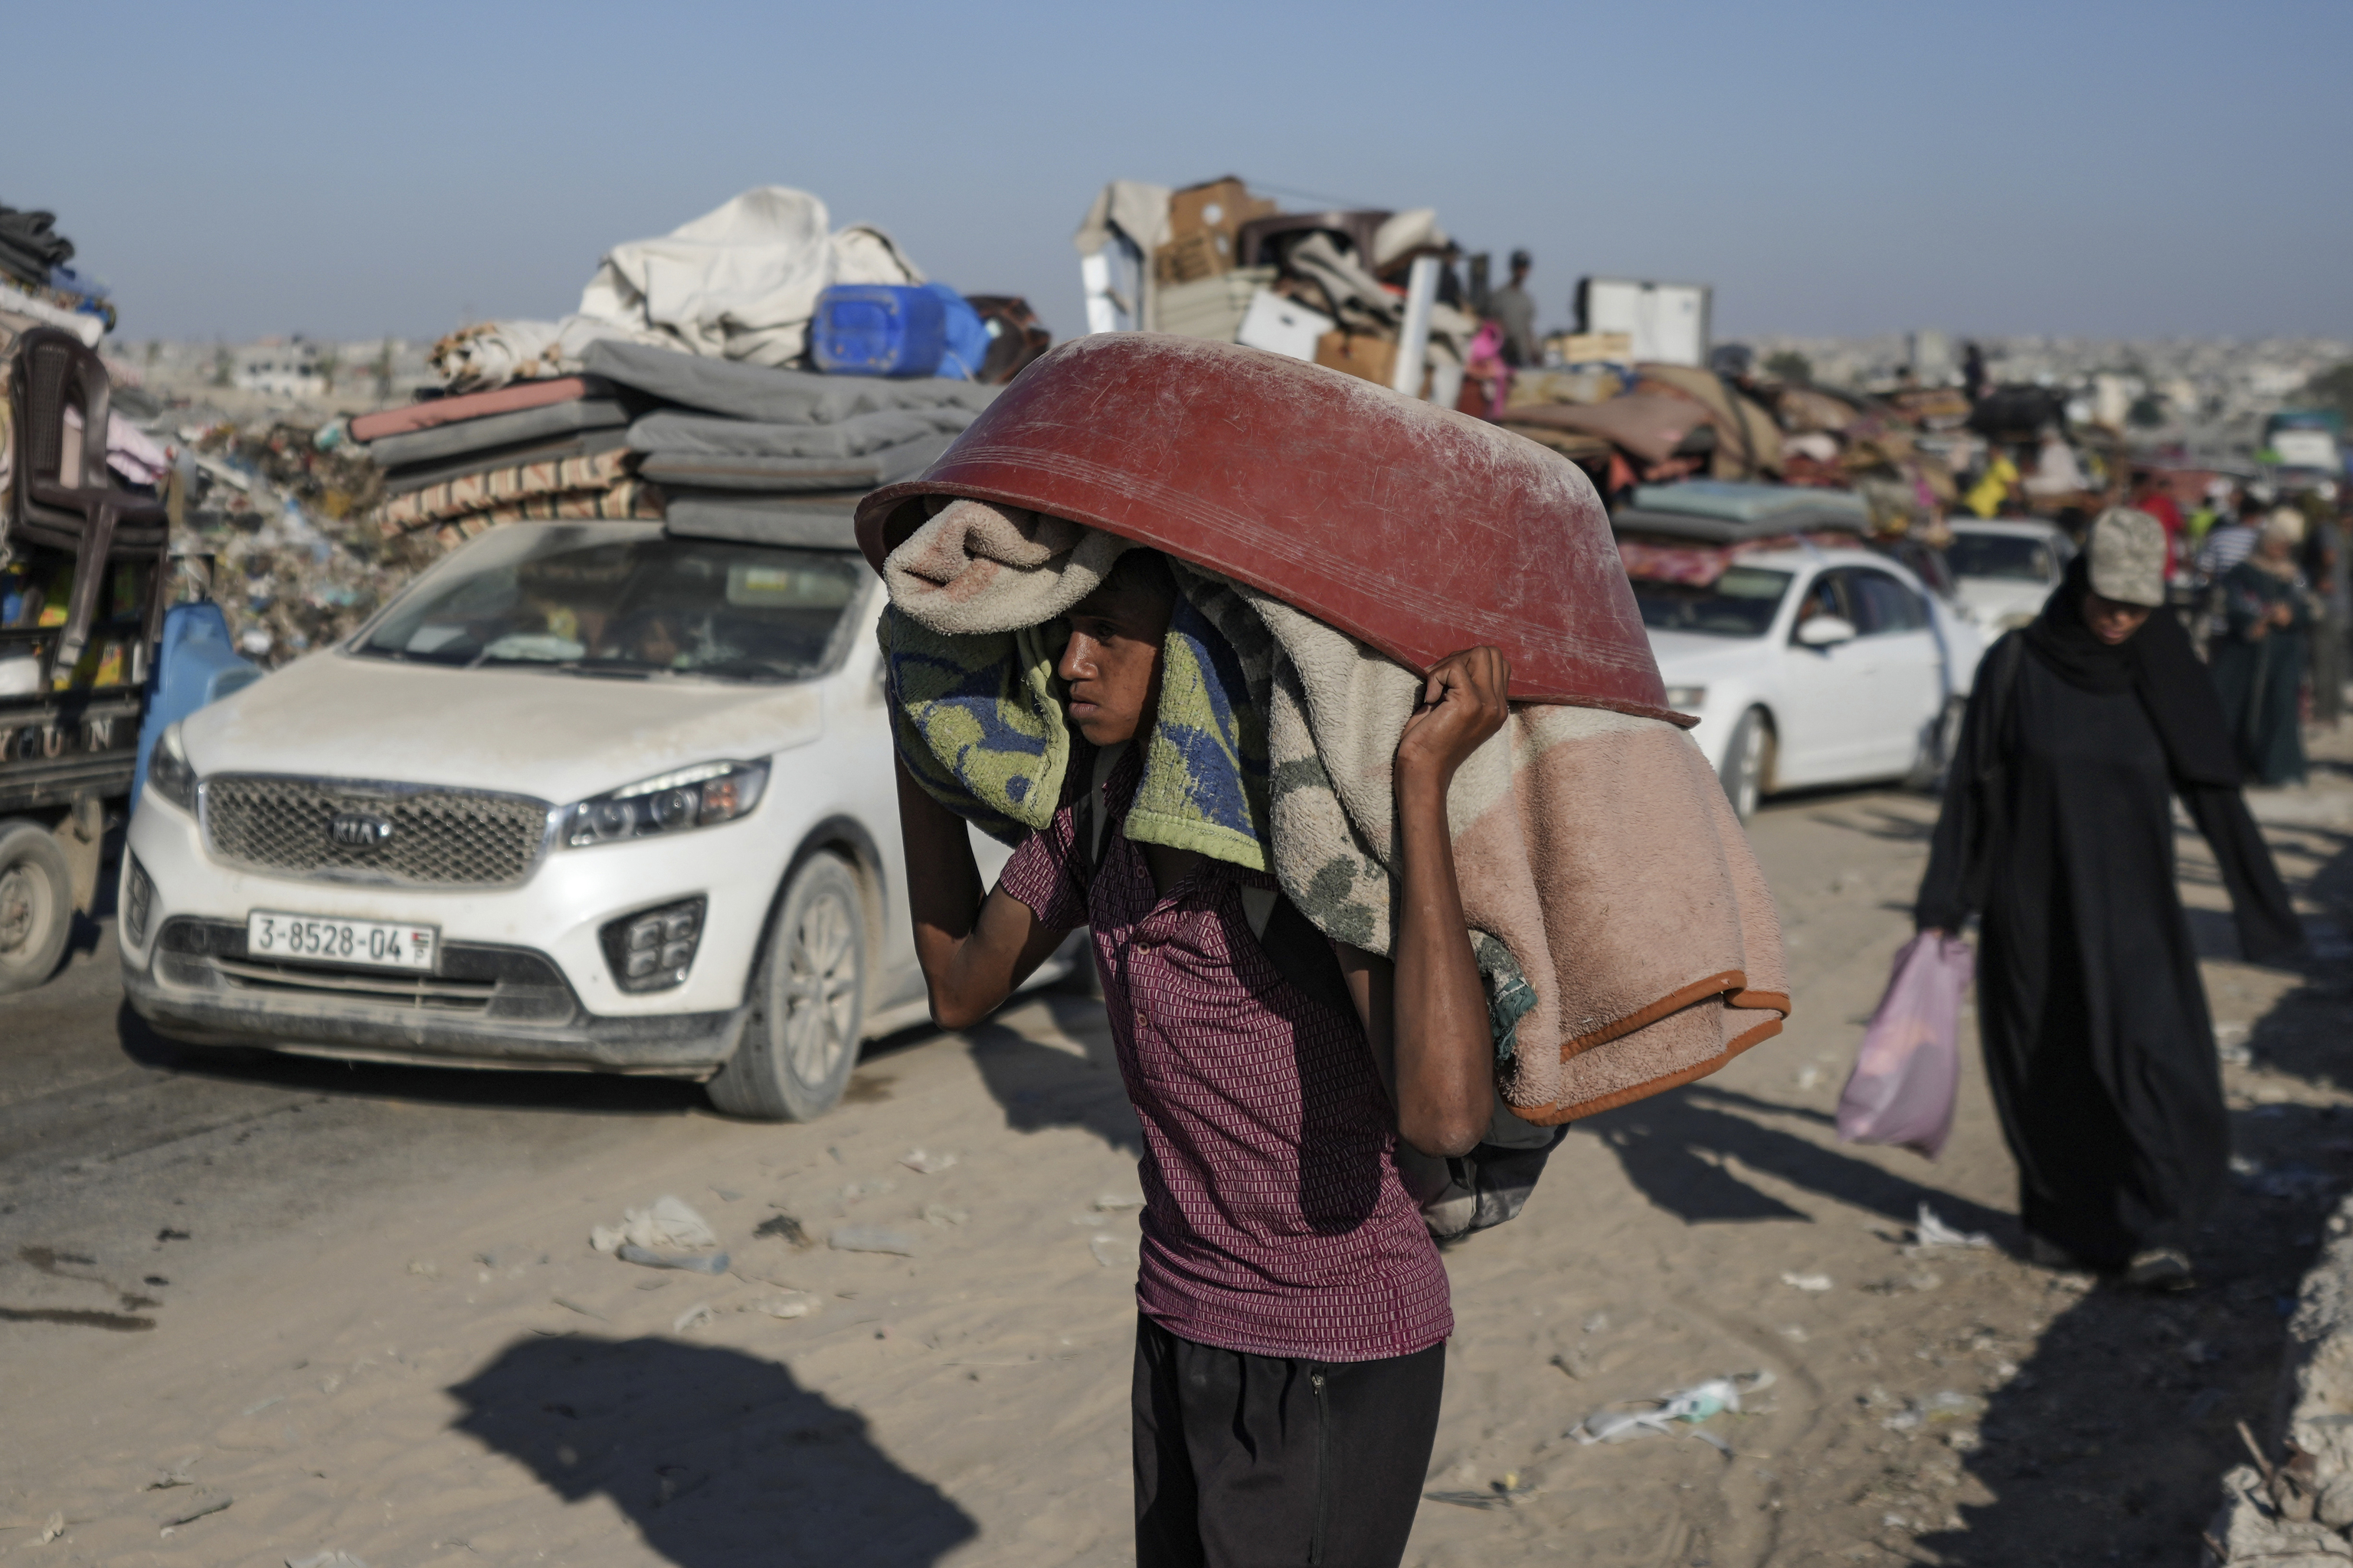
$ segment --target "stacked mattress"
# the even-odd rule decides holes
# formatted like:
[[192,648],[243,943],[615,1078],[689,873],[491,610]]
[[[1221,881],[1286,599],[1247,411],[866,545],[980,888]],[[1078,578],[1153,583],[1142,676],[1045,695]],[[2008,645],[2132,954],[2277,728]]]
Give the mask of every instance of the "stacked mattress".
[[386,535],[430,535],[447,546],[506,522],[577,518],[667,518],[675,532],[725,537],[790,537],[824,514],[828,535],[838,533],[846,503],[873,488],[921,473],[996,396],[998,388],[963,380],[862,377],[765,367],[620,341],[601,341],[586,352],[584,375],[518,382],[491,390],[432,399],[354,418],[350,431],[385,471],[385,497],[376,518]]

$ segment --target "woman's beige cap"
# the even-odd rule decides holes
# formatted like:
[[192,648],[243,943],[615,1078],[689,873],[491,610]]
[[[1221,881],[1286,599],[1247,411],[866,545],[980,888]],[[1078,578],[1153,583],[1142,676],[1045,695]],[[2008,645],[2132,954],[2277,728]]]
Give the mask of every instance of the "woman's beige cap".
[[2168,547],[2163,526],[2154,516],[2136,509],[2116,506],[2101,513],[2091,528],[2087,550],[2090,587],[2106,599],[2149,608],[2162,607],[2166,599],[2165,568]]

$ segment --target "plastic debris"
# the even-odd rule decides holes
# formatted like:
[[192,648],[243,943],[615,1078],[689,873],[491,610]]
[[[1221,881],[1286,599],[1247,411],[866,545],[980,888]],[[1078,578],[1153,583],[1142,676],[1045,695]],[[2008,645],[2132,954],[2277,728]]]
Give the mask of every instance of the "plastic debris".
[[753,1234],[756,1237],[784,1239],[796,1248],[806,1249],[814,1245],[814,1240],[809,1236],[799,1220],[788,1213],[780,1212],[754,1228]]
[[889,1227],[869,1224],[845,1224],[834,1228],[828,1235],[828,1245],[835,1250],[913,1255],[915,1250],[913,1240],[904,1233]]
[[1532,1484],[1522,1483],[1515,1472],[1506,1474],[1503,1478],[1490,1482],[1485,1490],[1435,1490],[1423,1493],[1425,1499],[1481,1510],[1514,1507],[1518,1499],[1531,1495],[1536,1490]]
[[958,1161],[957,1156],[951,1152],[932,1152],[919,1148],[911,1150],[901,1158],[900,1164],[924,1175],[933,1175],[956,1165]]
[[1881,1425],[1888,1430],[1900,1432],[1915,1430],[1925,1425],[1949,1423],[1973,1417],[1982,1413],[1985,1407],[1983,1400],[1952,1390],[1939,1392],[1925,1403],[1907,1402],[1905,1409],[1882,1420]]
[[715,1318],[708,1302],[697,1302],[678,1316],[672,1322],[671,1329],[673,1333],[683,1333],[691,1329],[708,1326]]
[[815,1315],[822,1310],[823,1298],[814,1293],[802,1290],[789,1290],[755,1298],[744,1308],[782,1319],[790,1319]]
[[622,1244],[616,1254],[619,1260],[652,1268],[687,1271],[716,1276],[726,1272],[730,1261],[728,1254],[687,1255],[662,1253],[631,1244]]
[[1833,1281],[1825,1274],[1800,1274],[1790,1272],[1785,1272],[1780,1275],[1780,1280],[1785,1286],[1809,1292],[1825,1292],[1833,1288]]
[[1993,1243],[1989,1235],[1984,1233],[1965,1233],[1943,1221],[1926,1202],[1919,1204],[1914,1233],[1915,1245],[1921,1247],[1992,1248]]
[[692,1251],[718,1246],[718,1238],[707,1222],[687,1203],[673,1195],[660,1196],[649,1210],[625,1209],[622,1226],[592,1228],[591,1243],[598,1252],[614,1253],[628,1243],[643,1249]]
[[67,1526],[65,1516],[60,1512],[52,1512],[45,1521],[37,1542],[45,1544],[61,1538],[65,1533]]
[[[1570,1434],[1582,1445],[1620,1442],[1651,1432],[1673,1433],[1672,1423],[1699,1424],[1722,1412],[1742,1413],[1742,1397],[1771,1386],[1778,1379],[1768,1369],[1715,1379],[1688,1388],[1668,1392],[1650,1400],[1620,1404],[1647,1404],[1651,1409],[1628,1410],[1606,1407],[1587,1416]],[[1701,1437],[1730,1457],[1730,1446],[1713,1435],[1694,1432],[1687,1435]]]

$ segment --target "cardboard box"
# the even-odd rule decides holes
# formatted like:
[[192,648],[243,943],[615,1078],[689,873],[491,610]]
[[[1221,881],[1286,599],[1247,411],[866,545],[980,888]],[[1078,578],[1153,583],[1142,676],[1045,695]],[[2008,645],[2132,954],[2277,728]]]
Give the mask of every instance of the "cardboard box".
[[1315,344],[1314,363],[1387,387],[1392,384],[1398,346],[1394,341],[1367,334],[1335,330],[1322,334]]
[[1315,359],[1320,340],[1337,325],[1330,317],[1261,287],[1251,296],[1247,312],[1235,336],[1237,343],[1313,363]]
[[1216,276],[1230,270],[1229,252],[1220,253],[1215,235],[1197,230],[1156,249],[1153,258],[1155,282],[1166,286],[1193,282]]
[[1577,334],[1559,334],[1546,340],[1545,346],[1557,352],[1562,365],[1570,366],[1597,363],[1629,364],[1632,362],[1633,345],[1632,334],[1601,332]]
[[1207,236],[1219,270],[1236,266],[1235,247],[1240,228],[1245,222],[1277,212],[1278,203],[1251,196],[1240,178],[1229,175],[1176,192],[1169,200],[1170,248],[1194,235]]

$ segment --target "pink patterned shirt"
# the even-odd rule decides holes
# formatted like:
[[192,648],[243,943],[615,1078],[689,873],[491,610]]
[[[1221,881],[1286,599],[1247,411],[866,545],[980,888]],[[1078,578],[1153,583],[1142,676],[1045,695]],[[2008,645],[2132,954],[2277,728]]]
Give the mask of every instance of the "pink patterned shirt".
[[1409,1354],[1447,1339],[1452,1329],[1447,1275],[1393,1163],[1393,1115],[1357,1017],[1304,995],[1279,974],[1251,933],[1240,895],[1245,886],[1273,887],[1271,878],[1211,859],[1161,897],[1142,852],[1122,831],[1142,768],[1134,748],[1103,786],[1100,863],[1090,876],[1073,813],[1077,779],[1052,821],[1015,852],[999,884],[1052,930],[1091,926],[1119,1064],[1144,1132],[1142,1251],[1137,1292],[1141,1311],[1176,1335],[1205,1345],[1273,1357],[1352,1362]]

